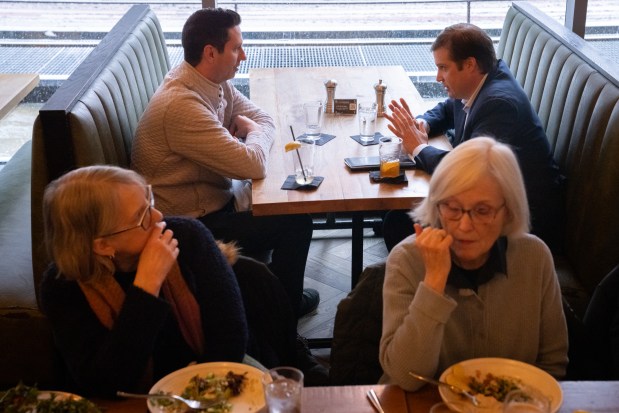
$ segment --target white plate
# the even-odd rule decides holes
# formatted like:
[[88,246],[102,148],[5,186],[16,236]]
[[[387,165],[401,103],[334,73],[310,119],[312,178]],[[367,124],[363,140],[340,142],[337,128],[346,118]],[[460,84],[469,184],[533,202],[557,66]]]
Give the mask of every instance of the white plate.
[[40,400],[46,400],[50,399],[52,394],[56,395],[55,396],[55,400],[61,401],[68,400],[78,401],[83,399],[83,397],[75,394],[59,391],[55,391],[39,390],[37,397]]
[[[501,358],[479,358],[464,361],[456,364],[461,366],[466,376],[475,376],[479,371],[484,378],[487,373],[491,373],[496,376],[506,376],[518,379],[525,385],[537,389],[551,400],[551,412],[556,413],[559,409],[562,403],[562,391],[558,382],[550,375],[546,372],[536,367],[526,363],[514,360]],[[461,400],[460,397],[445,387],[440,385],[439,392],[443,400],[447,403]],[[440,381],[446,381],[448,375],[452,374],[453,365],[444,371],[440,377]]]
[[[211,373],[222,377],[230,371],[236,374],[242,374],[246,373],[247,380],[243,389],[240,395],[230,398],[229,401],[232,405],[231,413],[247,413],[256,412],[262,408],[265,404],[264,396],[261,379],[264,373],[252,366],[240,363],[226,362],[213,362],[189,366],[169,374],[161,379],[150,389],[149,393],[165,392],[169,392],[180,395],[188,385],[191,378],[197,375],[204,376]],[[146,404],[152,413],[159,413],[162,411],[148,403]]]

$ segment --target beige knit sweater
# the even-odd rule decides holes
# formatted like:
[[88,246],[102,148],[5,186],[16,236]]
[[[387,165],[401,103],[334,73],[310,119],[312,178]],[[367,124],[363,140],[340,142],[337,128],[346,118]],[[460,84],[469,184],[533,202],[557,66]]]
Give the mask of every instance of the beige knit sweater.
[[[183,62],[168,73],[163,83],[152,98],[139,123],[132,149],[131,167],[143,176],[153,187],[157,208],[167,215],[178,215],[198,217],[220,209],[232,198],[231,179],[259,179],[265,177],[269,151],[274,137],[274,125],[271,117],[255,105],[228,82],[217,84],[211,82],[200,74],[189,64]],[[231,135],[228,130],[234,118],[239,115],[247,116],[262,127],[261,132],[251,132],[243,141]]]

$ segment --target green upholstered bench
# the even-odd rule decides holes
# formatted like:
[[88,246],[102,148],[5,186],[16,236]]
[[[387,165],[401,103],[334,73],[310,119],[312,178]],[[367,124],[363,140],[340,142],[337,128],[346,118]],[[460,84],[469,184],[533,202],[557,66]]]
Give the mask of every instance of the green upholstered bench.
[[34,125],[32,142],[25,145],[0,172],[2,225],[4,236],[0,236],[1,242],[11,242],[12,251],[17,252],[10,257],[5,256],[0,267],[0,379],[0,390],[15,386],[20,379],[29,385],[36,384],[47,389],[62,388],[62,371],[54,350],[50,327],[37,305],[37,287],[49,261],[44,249],[41,205],[44,188],[52,180],[75,167],[103,163],[128,167],[132,138],[139,119],[147,104],[171,66],[162,30],[157,18],[147,5],[136,5],[131,7],[121,19],[61,86],[41,109]]
[[578,316],[582,316],[594,288],[619,262],[619,67],[605,58],[585,41],[571,32],[527,2],[515,2],[507,13],[498,48],[499,57],[504,59],[528,95],[546,130],[556,161],[567,178],[565,208],[566,219],[563,254],[554,258],[564,297]]
[[48,263],[43,244],[43,231],[41,205],[44,188],[50,181],[75,168],[95,164],[112,164],[128,168],[133,136],[140,117],[152,96],[169,70],[170,63],[161,26],[156,16],[147,5],[134,5],[129,10],[40,110],[33,133],[32,188],[32,245],[34,281],[36,286]]

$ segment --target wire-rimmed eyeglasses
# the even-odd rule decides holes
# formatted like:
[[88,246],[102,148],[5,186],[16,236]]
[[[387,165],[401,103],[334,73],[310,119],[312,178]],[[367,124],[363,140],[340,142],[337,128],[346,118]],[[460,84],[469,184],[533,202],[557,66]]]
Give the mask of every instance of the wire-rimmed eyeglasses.
[[145,231],[149,229],[151,225],[151,212],[154,207],[154,199],[151,185],[146,185],[146,200],[148,201],[148,205],[142,213],[140,218],[138,224],[121,230],[98,236],[101,237],[107,237],[120,234],[140,227]]
[[493,222],[500,210],[505,207],[505,203],[496,208],[485,204],[479,204],[470,209],[465,209],[458,205],[452,202],[440,202],[437,206],[440,215],[445,219],[452,221],[459,221],[463,216],[466,213],[474,224],[488,224]]

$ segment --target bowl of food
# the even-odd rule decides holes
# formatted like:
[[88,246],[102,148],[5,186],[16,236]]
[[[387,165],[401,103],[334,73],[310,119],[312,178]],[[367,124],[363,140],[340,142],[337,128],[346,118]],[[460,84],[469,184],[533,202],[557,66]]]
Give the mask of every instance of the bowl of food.
[[[562,391],[558,382],[546,372],[536,367],[526,363],[514,360],[502,358],[478,358],[468,360],[452,365],[441,374],[440,380],[467,390],[474,394],[480,402],[480,406],[472,411],[480,412],[497,413],[502,411],[504,399],[510,391],[520,389],[526,392],[528,388],[543,395],[550,400],[550,412],[557,413],[562,403]],[[461,411],[457,408],[458,402],[462,402],[462,397],[441,385],[439,392],[444,402],[451,406],[454,411]]]

